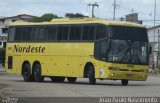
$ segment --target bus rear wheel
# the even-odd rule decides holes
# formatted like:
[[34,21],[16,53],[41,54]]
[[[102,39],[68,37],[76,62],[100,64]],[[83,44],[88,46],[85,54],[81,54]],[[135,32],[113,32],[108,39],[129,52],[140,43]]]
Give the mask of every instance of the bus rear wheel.
[[58,82],[61,83],[59,82],[64,82],[65,78],[66,77],[50,77],[53,83],[54,82]]
[[78,77],[68,77],[67,80],[72,83],[76,82],[77,78]]
[[127,86],[128,84],[128,80],[121,80],[122,87],[123,86]]
[[95,76],[95,72],[93,66],[91,65],[90,64],[88,73],[89,79],[89,83],[91,84],[95,84],[96,82]]
[[24,79],[24,81],[31,82],[33,81],[33,75],[32,77],[31,72],[30,65],[29,64],[25,64],[22,69],[22,75]]
[[35,64],[33,68],[33,73],[34,81],[37,82],[43,82],[44,81],[44,77],[42,76],[41,75],[41,68],[40,64]]

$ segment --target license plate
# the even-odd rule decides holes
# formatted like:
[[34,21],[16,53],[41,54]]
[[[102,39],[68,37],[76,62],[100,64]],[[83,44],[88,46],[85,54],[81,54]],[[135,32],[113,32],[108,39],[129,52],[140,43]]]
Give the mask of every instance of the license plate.
[[134,75],[132,74],[126,74],[127,77],[132,77]]

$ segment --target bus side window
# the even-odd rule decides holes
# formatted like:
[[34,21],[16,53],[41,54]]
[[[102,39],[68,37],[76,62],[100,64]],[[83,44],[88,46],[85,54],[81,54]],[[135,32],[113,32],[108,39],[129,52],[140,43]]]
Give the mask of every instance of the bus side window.
[[16,30],[14,40],[17,41],[21,41],[22,29],[22,27],[16,27]]
[[83,28],[82,40],[94,40],[95,30],[95,26],[93,25],[84,25]]
[[56,40],[57,28],[57,26],[50,26],[46,28],[46,39],[51,41]]
[[107,59],[107,53],[108,45],[108,41],[106,40],[101,40],[103,41],[99,41],[95,42],[94,51],[94,56],[96,59],[106,61]]
[[33,27],[33,33],[35,42],[36,41],[44,41],[45,39],[45,27],[40,27],[36,26],[38,27]]
[[68,26],[59,26],[58,29],[57,40],[68,40],[68,36],[69,28]]
[[22,41],[33,41],[33,36],[34,38],[33,33],[33,27],[23,27],[22,37]]
[[82,27],[80,26],[71,26],[70,29],[69,40],[80,40],[81,39]]
[[102,42],[98,41],[96,43],[95,41],[94,50],[94,57],[99,60],[100,58],[100,48],[101,44],[100,43]]
[[108,45],[107,44],[107,40],[103,40],[102,42],[101,40],[100,47],[100,59],[104,61],[108,60],[107,59],[107,51]]
[[9,33],[8,37],[9,35],[8,40],[10,41],[14,41],[15,31],[16,33],[16,28],[14,27],[10,27],[9,29]]
[[107,33],[108,35],[108,30],[106,26],[104,25],[97,25],[96,38],[96,40],[104,38],[108,36]]

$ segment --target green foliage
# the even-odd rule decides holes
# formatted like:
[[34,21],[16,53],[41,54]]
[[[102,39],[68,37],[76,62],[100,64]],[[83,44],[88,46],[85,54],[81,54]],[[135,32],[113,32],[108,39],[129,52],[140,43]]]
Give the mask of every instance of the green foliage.
[[0,48],[0,63],[4,64],[5,62],[5,57],[6,49],[2,48]]
[[38,18],[34,18],[34,19],[30,21],[32,22],[45,22],[50,21],[55,18],[60,18],[55,14],[51,13],[47,13]]
[[46,14],[45,14],[41,16],[41,20],[44,21],[49,21],[53,19],[54,18],[58,18],[58,16],[54,14],[50,13]]
[[41,18],[37,18],[39,17],[35,18],[29,22],[41,22]]
[[84,15],[83,14],[77,13],[76,14],[72,13],[71,13],[67,13],[66,12],[65,17],[70,18],[78,18],[85,17],[89,17]]

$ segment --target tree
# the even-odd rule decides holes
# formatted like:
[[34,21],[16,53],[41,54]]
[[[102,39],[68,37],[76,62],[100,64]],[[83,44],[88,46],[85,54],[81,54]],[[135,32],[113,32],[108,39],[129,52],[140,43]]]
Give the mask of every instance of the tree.
[[54,18],[58,18],[58,16],[54,14],[50,13],[48,13],[41,16],[41,18],[42,21],[50,21]]
[[76,14],[72,13],[71,13],[67,13],[66,12],[65,17],[70,18],[76,18],[85,17],[89,17],[84,15],[83,14],[77,13]]
[[30,21],[33,22],[41,22],[50,21],[55,18],[59,18],[56,14],[50,13],[46,13],[47,14],[43,14],[41,17],[35,18],[32,20]]

